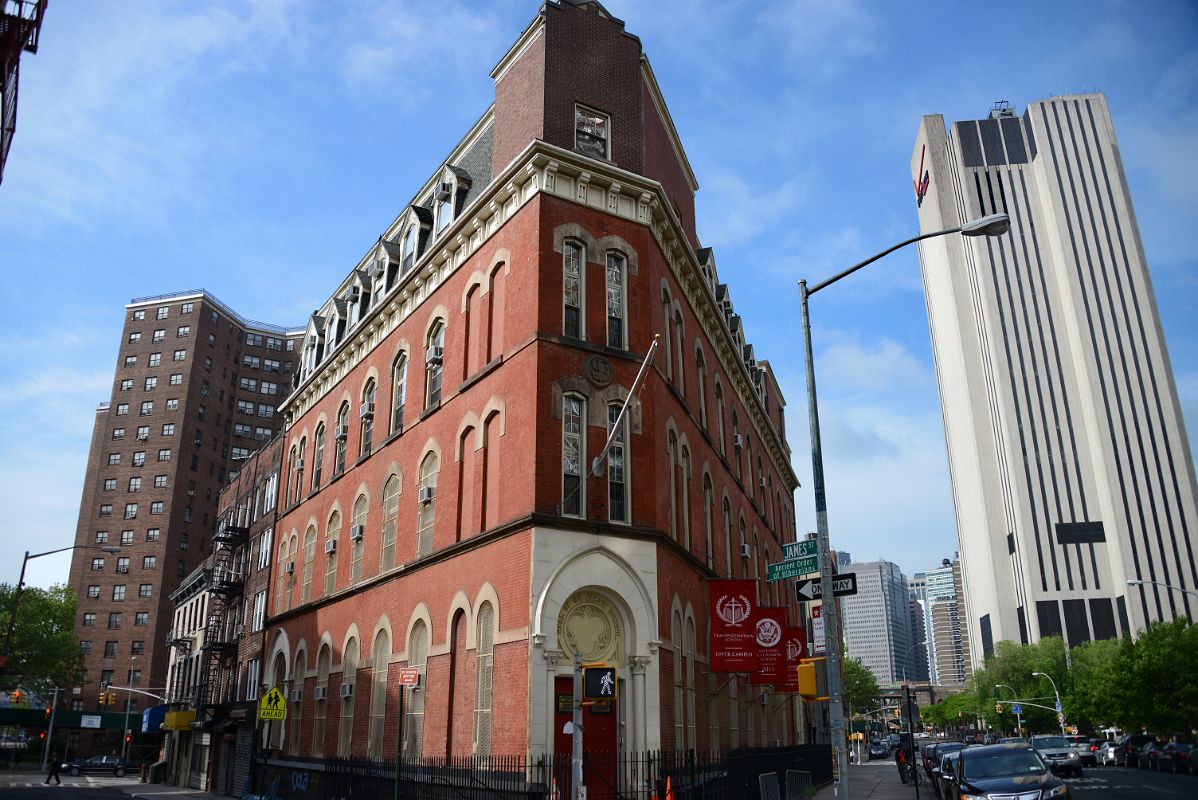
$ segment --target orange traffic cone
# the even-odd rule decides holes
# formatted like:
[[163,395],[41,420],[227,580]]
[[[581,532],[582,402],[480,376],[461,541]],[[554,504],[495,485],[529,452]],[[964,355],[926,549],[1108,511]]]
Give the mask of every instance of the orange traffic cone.
[[550,800],[559,800],[559,794],[557,785],[556,781],[556,777],[552,778],[551,791],[549,796]]
[[669,776],[667,776],[666,788],[665,793],[665,800],[675,800],[675,796],[672,789],[671,780]]

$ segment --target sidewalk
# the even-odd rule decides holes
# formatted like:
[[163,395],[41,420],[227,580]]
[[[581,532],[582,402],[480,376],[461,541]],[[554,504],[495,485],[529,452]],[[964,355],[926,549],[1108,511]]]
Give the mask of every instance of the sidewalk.
[[[850,766],[848,772],[848,798],[836,794],[834,785],[830,784],[820,789],[815,796],[816,800],[915,800],[916,791],[914,786],[902,783],[899,777],[897,767],[892,759],[886,759]],[[935,800],[936,796],[926,779],[919,782],[919,800]]]
[[[133,798],[141,798],[145,800],[229,800],[226,796],[175,786],[160,784],[142,783],[134,777],[117,779],[108,774],[106,780],[100,785],[123,792]],[[39,769],[28,768],[23,764],[19,769],[0,769],[0,785],[25,783],[39,784],[45,781],[47,773]],[[72,778],[63,773],[63,785],[96,786],[96,783],[76,784],[86,778]]]

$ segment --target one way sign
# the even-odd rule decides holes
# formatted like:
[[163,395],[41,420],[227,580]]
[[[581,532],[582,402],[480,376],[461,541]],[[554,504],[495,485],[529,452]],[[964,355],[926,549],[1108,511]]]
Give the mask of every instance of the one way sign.
[[[821,595],[821,586],[818,577],[796,581],[796,594],[798,601],[803,602],[819,599]],[[857,582],[855,573],[843,573],[833,577],[833,592],[835,597],[857,594]]]

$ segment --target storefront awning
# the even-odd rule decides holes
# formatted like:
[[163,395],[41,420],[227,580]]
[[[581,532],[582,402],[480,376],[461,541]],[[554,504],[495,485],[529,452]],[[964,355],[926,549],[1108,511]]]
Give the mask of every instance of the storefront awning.
[[195,710],[182,711],[166,712],[165,717],[161,725],[161,730],[172,730],[177,731],[186,730],[190,730],[191,724],[195,718]]
[[159,731],[162,725],[168,710],[167,704],[162,704],[145,709],[142,714],[142,722],[141,731],[144,733],[154,733]]

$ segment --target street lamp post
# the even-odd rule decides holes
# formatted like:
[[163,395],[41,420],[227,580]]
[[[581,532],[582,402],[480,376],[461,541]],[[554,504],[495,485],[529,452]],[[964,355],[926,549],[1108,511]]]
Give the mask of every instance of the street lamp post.
[[1128,586],[1141,586],[1148,584],[1158,586],[1173,591],[1198,597],[1198,590],[1192,590],[1174,586],[1166,583],[1152,580],[1130,579],[1126,582]]
[[[131,706],[131,692],[126,691],[126,707],[122,745],[122,760],[127,760],[128,749],[131,732],[129,728],[129,721]],[[130,664],[128,676],[128,684],[132,686],[134,669],[138,656],[133,654],[130,660]]]
[[1045,673],[1041,672],[1033,672],[1032,675],[1047,678],[1053,686],[1056,705],[1062,738],[1065,736],[1065,732],[1063,708],[1055,682],[1052,677]]
[[926,639],[925,641],[917,642],[908,647],[904,654],[901,663],[903,673],[903,683],[907,684],[907,674],[906,672],[907,658],[916,647],[927,645]]
[[896,250],[921,240],[959,232],[967,236],[998,236],[1009,230],[1010,219],[1006,214],[994,214],[956,227],[912,237],[870,257],[828,279],[808,288],[806,279],[799,281],[802,324],[803,328],[813,475],[812,479],[817,527],[817,545],[820,558],[820,582],[825,622],[825,650],[827,669],[830,739],[837,755],[836,771],[840,781],[835,790],[839,798],[848,798],[847,759],[844,744],[844,718],[841,694],[842,679],[838,612],[833,590],[822,451],[820,433],[808,303],[810,296]]
[[112,554],[120,552],[121,548],[117,546],[74,545],[53,550],[34,554],[25,551],[19,578],[14,590],[5,640],[4,655],[4,664],[0,665],[6,668],[12,656],[13,642],[18,609],[24,589],[24,578],[28,561],[34,559],[76,549],[95,549]]
[[1017,719],[1017,736],[1022,737],[1021,710],[1019,702],[1018,693],[1011,686],[1003,684],[996,684],[994,688],[1005,688],[1011,691],[1015,700],[1013,706],[1017,709],[1016,713]]

